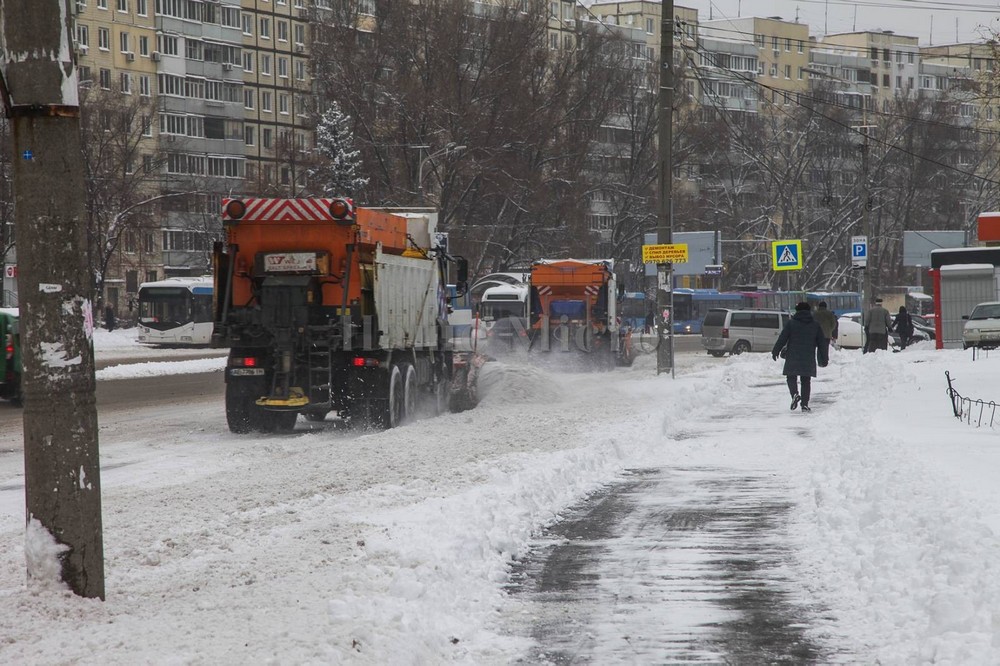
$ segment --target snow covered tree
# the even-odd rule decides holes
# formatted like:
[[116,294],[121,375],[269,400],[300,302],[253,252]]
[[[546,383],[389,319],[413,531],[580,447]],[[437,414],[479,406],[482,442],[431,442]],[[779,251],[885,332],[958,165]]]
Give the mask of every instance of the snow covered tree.
[[360,151],[353,149],[354,137],[350,126],[351,118],[341,111],[340,107],[334,100],[321,117],[316,128],[317,152],[321,159],[321,164],[315,168],[311,174],[326,195],[352,195],[359,189],[367,184],[368,179],[359,176],[357,172],[361,162]]

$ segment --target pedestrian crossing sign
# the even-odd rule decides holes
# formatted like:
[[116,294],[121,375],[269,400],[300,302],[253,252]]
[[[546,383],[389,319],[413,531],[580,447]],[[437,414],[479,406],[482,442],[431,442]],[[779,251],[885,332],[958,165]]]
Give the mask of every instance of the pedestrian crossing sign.
[[772,242],[772,258],[773,270],[777,271],[790,270],[801,270],[803,266],[802,259],[802,249],[801,240],[781,240]]

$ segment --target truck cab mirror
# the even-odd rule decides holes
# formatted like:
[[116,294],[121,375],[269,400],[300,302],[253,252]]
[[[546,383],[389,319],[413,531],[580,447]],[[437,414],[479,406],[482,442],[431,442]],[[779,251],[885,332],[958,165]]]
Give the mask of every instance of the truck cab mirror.
[[456,257],[457,266],[456,267],[456,289],[459,295],[464,295],[468,288],[468,262],[466,258],[462,257]]

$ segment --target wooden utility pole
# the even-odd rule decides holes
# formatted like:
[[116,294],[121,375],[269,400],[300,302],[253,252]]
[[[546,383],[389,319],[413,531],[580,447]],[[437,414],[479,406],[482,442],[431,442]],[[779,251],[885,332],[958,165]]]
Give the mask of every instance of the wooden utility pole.
[[[659,186],[657,238],[657,244],[672,244],[672,114],[674,91],[673,48],[674,24],[674,0],[662,0],[661,12],[658,135],[659,166],[658,173]],[[674,363],[673,352],[673,328],[671,322],[675,316],[672,305],[672,267],[668,264],[657,264],[657,308],[656,319],[658,323],[657,374],[668,371],[673,374]],[[668,317],[664,317],[665,312],[669,313]]]
[[[79,596],[105,598],[98,436],[92,339],[93,315],[86,259],[85,196],[76,65],[72,50],[73,0],[0,0],[3,103],[12,128],[16,238],[19,263],[18,288],[22,344],[23,374],[26,521],[34,528],[42,527],[65,549],[60,558],[62,579]],[[29,556],[29,578],[34,574]]]

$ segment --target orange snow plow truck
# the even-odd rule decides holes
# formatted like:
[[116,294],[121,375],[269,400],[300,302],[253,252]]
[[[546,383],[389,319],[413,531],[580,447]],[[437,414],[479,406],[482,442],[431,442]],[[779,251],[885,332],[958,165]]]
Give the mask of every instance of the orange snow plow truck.
[[[632,365],[631,333],[620,326],[617,313],[620,294],[617,288],[612,260],[567,260],[540,260],[533,263],[530,276],[531,320],[531,351],[536,352],[567,352],[575,354],[581,367],[596,369],[609,369],[617,365]],[[567,357],[561,357],[559,362],[563,363]]]
[[225,377],[225,408],[229,429],[236,433],[292,430],[299,414],[317,422],[333,411],[352,424],[387,428],[399,425],[423,408],[431,414],[447,410],[454,361],[447,322],[446,281],[448,261],[456,261],[459,286],[467,280],[466,260],[449,256],[443,247],[434,247],[436,213],[427,209],[356,208],[350,200],[321,198],[297,199],[246,198],[222,200],[226,242],[214,245],[215,292],[213,346],[230,348]]

